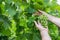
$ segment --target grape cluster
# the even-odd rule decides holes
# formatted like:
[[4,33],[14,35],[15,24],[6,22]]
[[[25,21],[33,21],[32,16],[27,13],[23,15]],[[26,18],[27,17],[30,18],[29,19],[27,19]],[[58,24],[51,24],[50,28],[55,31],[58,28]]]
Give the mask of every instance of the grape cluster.
[[40,15],[38,18],[40,22],[42,25],[42,26],[47,27],[48,27],[48,24],[47,17],[43,15]]

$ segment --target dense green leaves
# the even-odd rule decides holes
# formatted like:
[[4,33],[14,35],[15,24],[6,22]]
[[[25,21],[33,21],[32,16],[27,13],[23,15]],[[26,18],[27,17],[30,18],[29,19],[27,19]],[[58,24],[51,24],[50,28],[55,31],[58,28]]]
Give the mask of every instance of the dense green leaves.
[[60,40],[59,31],[56,25],[48,21],[46,16],[43,15],[39,16],[35,16],[33,15],[34,13],[35,12],[39,9],[44,11],[47,12],[47,13],[60,18],[60,7],[56,2],[56,0],[51,0],[53,1],[47,0],[0,0],[0,38],[1,38],[0,40],[2,40],[2,39],[5,40],[41,40],[40,33],[36,27],[35,28],[34,21],[36,21],[40,20],[41,24],[45,27],[47,26],[49,29],[49,33],[52,39],[53,40]]

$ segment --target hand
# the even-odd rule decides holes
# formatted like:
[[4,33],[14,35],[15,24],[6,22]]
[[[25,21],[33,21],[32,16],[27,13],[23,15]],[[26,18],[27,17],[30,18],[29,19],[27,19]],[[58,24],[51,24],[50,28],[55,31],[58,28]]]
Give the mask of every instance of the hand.
[[44,28],[38,20],[38,22],[34,21],[35,24],[37,28],[41,31],[47,31],[48,33],[48,28]]
[[42,14],[39,10],[38,12],[36,12],[32,15],[34,15],[37,16],[35,15],[40,16]]
[[41,22],[40,24],[38,20],[38,22],[34,21],[34,22],[36,26],[40,31],[42,39],[43,40],[51,40],[51,38],[48,33],[48,28],[44,28],[41,24]]
[[33,14],[34,15],[38,15],[39,16],[43,14],[44,16],[46,13],[46,12],[39,10],[37,10],[39,11]]

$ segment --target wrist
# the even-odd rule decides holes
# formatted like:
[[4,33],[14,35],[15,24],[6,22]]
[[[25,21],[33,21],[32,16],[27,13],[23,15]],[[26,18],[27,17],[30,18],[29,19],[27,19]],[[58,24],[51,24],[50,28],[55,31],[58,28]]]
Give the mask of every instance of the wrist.
[[42,31],[40,31],[42,37],[49,37],[48,31],[44,30]]
[[44,28],[39,30],[41,32],[48,32],[48,29]]

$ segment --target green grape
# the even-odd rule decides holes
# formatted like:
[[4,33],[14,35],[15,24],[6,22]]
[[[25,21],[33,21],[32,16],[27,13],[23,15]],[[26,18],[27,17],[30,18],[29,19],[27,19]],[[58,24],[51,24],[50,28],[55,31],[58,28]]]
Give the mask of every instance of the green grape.
[[48,27],[47,17],[43,15],[41,15],[40,17],[39,15],[39,20],[42,25],[42,26],[47,27]]

